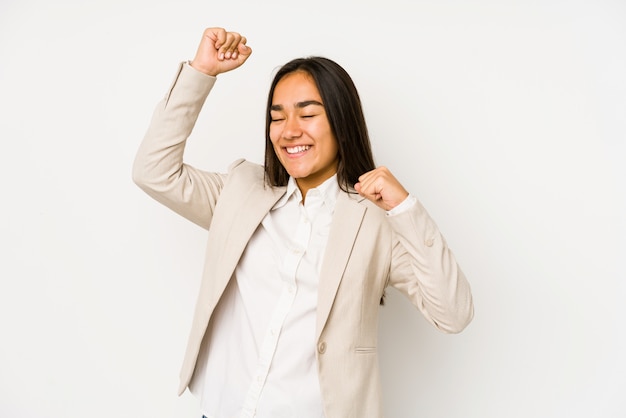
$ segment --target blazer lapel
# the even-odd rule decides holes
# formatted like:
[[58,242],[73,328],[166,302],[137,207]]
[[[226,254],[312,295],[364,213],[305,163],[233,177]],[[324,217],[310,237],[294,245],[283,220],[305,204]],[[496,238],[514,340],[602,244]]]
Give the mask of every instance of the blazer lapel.
[[227,217],[230,222],[222,224],[225,241],[221,241],[227,244],[219,249],[219,262],[218,271],[216,277],[223,282],[224,287],[232,276],[238,262],[253,234],[265,216],[286,191],[286,187],[261,187],[253,186],[244,193],[246,197],[235,206],[229,208],[233,213]]
[[317,321],[316,326],[316,338],[319,338],[326,323],[348,260],[351,254],[356,237],[366,211],[366,206],[358,203],[364,199],[359,196],[341,192],[337,200],[335,210],[320,275],[318,290]]

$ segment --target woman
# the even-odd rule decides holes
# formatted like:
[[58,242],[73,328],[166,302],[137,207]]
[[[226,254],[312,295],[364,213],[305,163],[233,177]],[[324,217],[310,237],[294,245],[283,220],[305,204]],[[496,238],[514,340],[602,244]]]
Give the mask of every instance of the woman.
[[359,96],[348,74],[337,63],[322,57],[296,59],[281,67],[273,80],[268,97],[264,167],[242,160],[235,161],[225,174],[206,172],[182,163],[184,147],[206,98],[219,74],[240,67],[252,53],[244,36],[221,28],[206,29],[193,62],[182,64],[173,85],[157,109],[136,157],[132,178],[147,193],[180,214],[208,230],[206,263],[181,377],[180,394],[188,387],[201,399],[202,412],[209,418],[241,417],[358,418],[382,416],[377,350],[378,309],[388,285],[404,293],[432,325],[447,333],[459,332],[472,320],[473,308],[470,287],[437,227],[418,200],[407,192],[386,167],[375,168]]

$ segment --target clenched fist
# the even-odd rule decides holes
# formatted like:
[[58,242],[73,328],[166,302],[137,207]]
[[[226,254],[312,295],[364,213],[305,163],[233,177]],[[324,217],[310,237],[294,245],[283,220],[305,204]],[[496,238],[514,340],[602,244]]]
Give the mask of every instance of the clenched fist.
[[229,32],[222,28],[207,28],[204,32],[196,53],[195,58],[191,61],[190,65],[197,70],[209,75],[214,76],[234,69],[240,66],[248,59],[252,52],[252,49],[246,45],[247,39],[243,36],[236,32]]
[[381,166],[364,174],[359,177],[359,182],[354,185],[355,190],[362,196],[373,202],[378,206],[387,211],[392,209],[404,201],[408,196],[408,192],[392,174],[386,167]]

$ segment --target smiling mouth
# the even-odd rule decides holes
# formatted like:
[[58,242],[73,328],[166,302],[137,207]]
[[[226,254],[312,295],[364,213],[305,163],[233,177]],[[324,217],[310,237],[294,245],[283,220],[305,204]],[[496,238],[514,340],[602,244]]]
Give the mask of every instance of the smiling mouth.
[[306,151],[311,147],[308,145],[302,145],[304,146],[285,147],[286,152],[289,154],[294,154],[301,153]]

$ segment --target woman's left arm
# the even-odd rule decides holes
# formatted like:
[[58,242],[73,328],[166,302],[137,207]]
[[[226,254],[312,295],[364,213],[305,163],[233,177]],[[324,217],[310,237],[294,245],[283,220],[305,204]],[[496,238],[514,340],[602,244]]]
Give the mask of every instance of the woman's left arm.
[[[391,226],[394,234],[389,284],[405,294],[422,313],[431,324],[445,333],[459,333],[472,321],[474,310],[470,285],[436,224],[419,201],[408,193],[386,167],[380,167],[361,176],[355,188],[360,194],[388,212],[387,219]],[[402,208],[397,206],[404,202]]]

